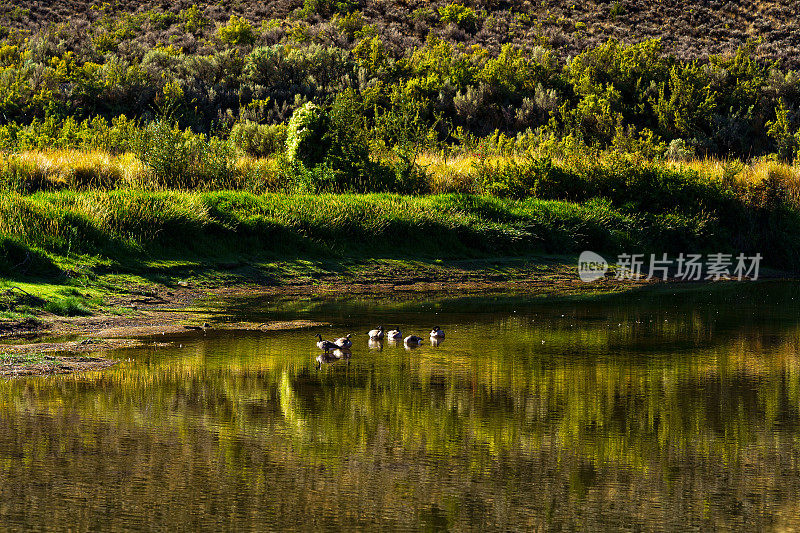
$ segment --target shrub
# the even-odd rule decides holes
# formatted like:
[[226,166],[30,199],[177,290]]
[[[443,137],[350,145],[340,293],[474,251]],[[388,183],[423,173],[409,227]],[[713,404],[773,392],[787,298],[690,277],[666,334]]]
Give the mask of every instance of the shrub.
[[208,139],[203,135],[193,134],[190,130],[182,131],[176,125],[164,120],[159,120],[148,125],[134,141],[134,151],[142,163],[149,169],[156,186],[171,188],[190,188],[228,185],[235,176],[235,153],[229,143],[213,137]]
[[226,25],[220,27],[217,31],[217,35],[221,41],[233,45],[246,45],[253,44],[256,39],[256,35],[253,26],[244,18],[232,15]]
[[583,184],[578,176],[552,164],[551,158],[529,158],[519,161],[513,159],[495,164],[482,161],[476,165],[477,181],[483,193],[501,197],[522,198],[530,196],[545,199],[579,199],[585,194]]
[[285,124],[269,125],[265,125],[250,121],[238,122],[233,126],[230,135],[230,140],[236,148],[249,155],[259,157],[267,157],[282,151],[286,145],[287,133],[287,128]]
[[685,162],[691,160],[694,156],[694,151],[692,147],[688,145],[684,139],[677,138],[679,139],[673,139],[669,144],[665,153],[666,160],[680,162]]
[[190,7],[181,11],[179,15],[184,22],[184,27],[187,32],[195,34],[201,32],[204,28],[208,26],[210,22],[198,5],[195,4]]
[[453,3],[439,8],[440,22],[444,24],[452,23],[455,24],[465,31],[473,31],[476,29],[478,18],[474,10],[472,8],[459,4]]
[[772,138],[776,145],[778,158],[782,161],[789,162],[793,161],[798,147],[798,136],[792,133],[789,111],[784,101],[782,99],[779,105],[775,110],[776,117],[774,121],[767,122],[767,135]]
[[609,14],[612,20],[616,20],[620,16],[624,15],[626,11],[623,5],[619,1],[615,1],[612,5],[609,11]]
[[312,167],[322,162],[327,152],[327,147],[324,140],[325,133],[327,132],[329,121],[327,116],[323,109],[310,102],[297,109],[292,116],[287,127],[286,140],[286,158],[291,163],[301,163],[308,167]]

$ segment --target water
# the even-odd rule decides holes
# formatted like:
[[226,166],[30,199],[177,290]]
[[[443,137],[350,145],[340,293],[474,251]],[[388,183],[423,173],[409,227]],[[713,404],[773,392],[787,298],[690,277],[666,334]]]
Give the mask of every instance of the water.
[[[229,318],[323,320],[336,326],[295,331],[234,333],[215,331],[156,339],[169,345],[106,353],[122,362],[106,372],[0,381],[0,523],[3,529],[194,530],[421,529],[425,530],[648,529],[768,530],[800,527],[800,284],[767,283],[667,294],[641,294],[587,301],[548,301],[519,298],[428,300],[345,300],[251,301],[231,307]],[[411,350],[384,344],[382,350],[368,348],[365,332],[378,324],[424,335],[436,324],[448,333],[444,344]],[[314,333],[329,338],[352,331],[356,340],[349,359],[318,366]]]

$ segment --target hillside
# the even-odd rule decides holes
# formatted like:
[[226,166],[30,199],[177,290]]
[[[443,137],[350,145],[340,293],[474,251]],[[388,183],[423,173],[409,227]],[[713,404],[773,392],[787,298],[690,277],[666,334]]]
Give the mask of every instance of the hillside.
[[[259,24],[274,19],[294,18],[308,21],[312,35],[326,34],[335,45],[337,37],[330,27],[332,16],[343,4],[362,11],[365,23],[373,26],[382,40],[397,51],[421,46],[429,34],[454,42],[480,45],[494,49],[507,42],[522,45],[543,43],[556,49],[562,58],[575,55],[612,37],[629,44],[652,38],[660,38],[666,51],[681,59],[704,58],[712,54],[732,53],[749,39],[761,40],[757,53],[762,57],[779,61],[786,67],[796,67],[800,62],[800,9],[794,0],[708,0],[704,1],[672,0],[651,1],[639,0],[565,2],[560,0],[464,2],[479,15],[470,28],[440,22],[438,12],[449,1],[357,0],[336,3],[324,0],[282,0],[267,2],[225,0],[200,7],[211,22],[224,23],[233,13]],[[99,27],[104,16],[152,10],[174,14],[150,26],[149,31],[133,39],[131,46],[149,47],[158,42],[171,41],[191,52],[202,46],[202,37],[213,33],[213,24],[192,38],[181,35],[179,12],[192,6],[193,2],[185,0],[170,2],[121,0],[109,3],[74,0],[43,2],[39,0],[23,0],[0,5],[0,19],[5,26],[35,33],[58,23],[67,24],[74,39],[85,38]]]

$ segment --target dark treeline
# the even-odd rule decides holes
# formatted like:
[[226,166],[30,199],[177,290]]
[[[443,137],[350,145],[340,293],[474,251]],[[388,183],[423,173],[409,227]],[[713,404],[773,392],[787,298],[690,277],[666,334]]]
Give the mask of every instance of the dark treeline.
[[[775,153],[785,160],[793,159],[799,139],[800,75],[762,44],[751,40],[729,52],[692,59],[655,38],[628,45],[612,39],[603,42],[581,17],[561,15],[561,26],[572,24],[569,35],[584,34],[589,45],[573,58],[563,53],[572,46],[554,37],[543,7],[480,6],[455,3],[425,4],[415,8],[390,2],[307,0],[302,4],[275,2],[240,17],[221,6],[180,5],[169,10],[116,4],[86,5],[81,24],[60,4],[6,6],[0,60],[0,146],[15,148],[75,145],[111,124],[146,123],[163,116],[196,132],[235,138],[240,148],[254,155],[268,155],[282,148],[286,122],[298,108],[311,101],[335,112],[335,98],[347,94],[347,110],[362,116],[367,131],[378,133],[368,141],[389,150],[411,138],[430,146],[475,146],[478,139],[503,134],[521,148],[546,139],[573,139],[584,144],[630,151],[664,152],[743,157]],[[602,5],[610,20],[621,20],[641,11],[631,3]],[[110,148],[126,150],[124,134]],[[53,22],[69,15],[70,24]]]

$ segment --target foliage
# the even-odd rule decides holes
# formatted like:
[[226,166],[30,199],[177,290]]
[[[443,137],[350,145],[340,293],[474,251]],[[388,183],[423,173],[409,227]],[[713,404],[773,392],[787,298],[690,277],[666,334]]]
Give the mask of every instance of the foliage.
[[[223,137],[234,131],[253,140],[257,130],[249,122],[271,127],[287,122],[294,111],[311,101],[327,109],[339,95],[352,91],[362,105],[371,149],[409,153],[385,127],[387,116],[414,118],[413,130],[425,130],[425,146],[452,147],[462,143],[453,133],[458,129],[475,139],[501,134],[508,138],[575,138],[587,145],[624,151],[643,151],[643,157],[660,156],[674,139],[682,139],[698,153],[728,157],[750,157],[776,152],[781,159],[792,158],[796,111],[800,106],[800,76],[765,59],[757,42],[747,42],[734,53],[692,59],[673,56],[666,43],[656,38],[624,45],[620,40],[592,40],[570,59],[537,28],[539,37],[522,42],[511,38],[530,14],[498,12],[492,5],[481,11],[458,2],[437,6],[443,28],[424,32],[424,40],[391,33],[386,27],[375,24],[376,11],[393,9],[389,4],[367,9],[356,2],[308,2],[309,15],[298,21],[296,12],[285,18],[258,19],[262,14],[249,14],[261,27],[237,14],[226,14],[227,20],[209,6],[192,5],[178,12],[147,8],[135,13],[103,11],[95,26],[82,34],[58,25],[27,40],[12,32],[0,40],[0,138],[3,147],[27,149],[56,139],[58,148],[80,147],[92,143],[85,121],[105,120],[110,125],[120,117],[144,125],[163,115],[196,133]],[[397,19],[424,28],[435,21],[420,11],[414,19],[409,12]],[[559,15],[573,29],[586,21]],[[272,148],[249,147],[250,153],[267,154]],[[125,140],[115,139],[121,146],[108,149],[126,151]],[[257,135],[272,140],[271,129]],[[494,41],[493,30],[504,37]]]
[[210,138],[192,133],[188,130],[182,131],[175,125],[163,119],[150,124],[143,129],[134,143],[134,151],[141,162],[149,168],[155,185],[159,187],[189,189],[201,186],[223,185],[234,171],[234,161],[233,152],[229,144],[214,137]]
[[789,115],[789,111],[782,99],[775,111],[776,119],[767,123],[767,135],[774,140],[777,147],[777,155],[779,159],[786,162],[790,162],[796,157],[798,146],[800,146],[800,134],[792,131]]
[[308,167],[312,167],[322,162],[327,152],[328,147],[326,135],[329,125],[329,118],[323,109],[312,103],[308,102],[296,110],[288,123],[286,139],[286,158],[291,163],[300,163]]
[[233,45],[246,45],[254,43],[256,38],[254,29],[248,20],[233,14],[226,25],[220,26],[216,33],[219,39],[225,43]]
[[193,5],[185,9],[180,12],[180,17],[184,22],[186,31],[193,34],[198,34],[211,23],[197,4],[193,4]]
[[286,145],[287,133],[287,128],[285,124],[268,125],[260,124],[247,120],[243,122],[237,122],[231,130],[230,139],[233,145],[243,152],[249,155],[259,157],[266,157],[277,153],[283,151]]
[[460,27],[466,31],[475,31],[477,23],[477,16],[472,8],[456,3],[452,3],[439,8],[440,22],[444,24],[453,23]]

